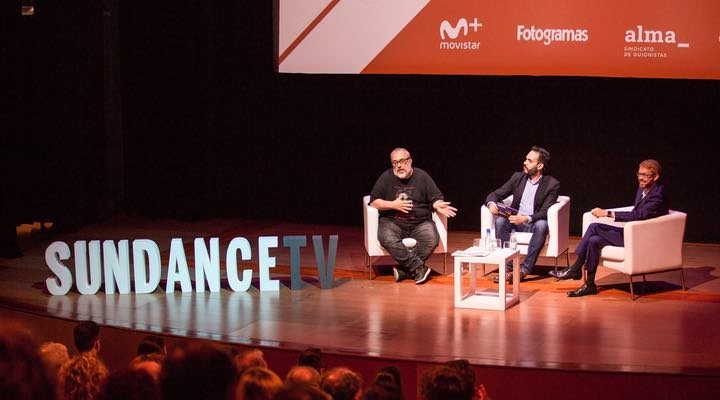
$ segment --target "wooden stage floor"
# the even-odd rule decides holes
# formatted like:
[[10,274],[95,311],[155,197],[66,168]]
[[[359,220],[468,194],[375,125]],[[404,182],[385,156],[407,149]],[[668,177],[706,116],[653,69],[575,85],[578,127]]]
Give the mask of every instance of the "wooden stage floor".
[[[213,220],[190,223],[163,220],[119,219],[86,227],[73,234],[26,233],[21,243],[26,256],[16,259],[0,259],[0,306],[55,318],[74,320],[89,318],[108,326],[251,345],[299,350],[313,345],[333,354],[437,362],[464,357],[476,365],[586,371],[658,373],[720,376],[720,245],[684,244],[684,260],[687,291],[681,291],[679,271],[648,276],[647,292],[636,301],[631,301],[626,276],[602,268],[598,273],[599,295],[570,299],[564,293],[580,285],[580,281],[556,281],[545,274],[554,260],[541,258],[541,265],[521,286],[521,303],[503,312],[457,309],[453,305],[452,256],[447,259],[447,275],[435,274],[426,285],[416,285],[410,280],[395,284],[388,269],[378,268],[379,277],[368,280],[361,226],[319,226],[267,221]],[[161,289],[151,294],[108,294],[83,295],[73,292],[63,296],[50,296],[43,282],[52,275],[44,260],[44,250],[52,241],[61,240],[71,245],[76,240],[153,239],[161,248],[163,269],[167,268],[170,238],[183,238],[191,267],[193,263],[192,242],[195,237],[218,237],[224,266],[224,250],[233,237],[246,237],[254,249],[251,264],[257,265],[257,236],[288,235],[307,235],[309,246],[301,251],[302,277],[306,283],[301,290],[289,290],[289,249],[273,248],[269,254],[276,257],[278,266],[271,273],[282,281],[279,292],[259,292],[256,281],[248,292],[232,292],[226,283],[219,292],[166,293]],[[323,235],[339,235],[334,288],[320,289],[310,235]],[[477,233],[449,231],[450,251],[467,247]],[[435,254],[429,264],[442,272],[442,257]],[[479,281],[482,287],[492,287],[492,273]],[[572,252],[578,238],[571,240]],[[377,263],[388,264],[388,258]]]

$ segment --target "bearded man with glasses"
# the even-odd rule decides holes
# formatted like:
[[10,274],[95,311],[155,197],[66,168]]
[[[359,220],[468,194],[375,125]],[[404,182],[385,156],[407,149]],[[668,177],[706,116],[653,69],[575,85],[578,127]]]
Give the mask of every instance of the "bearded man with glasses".
[[[390,155],[391,168],[387,170],[378,178],[371,192],[369,205],[379,210],[378,239],[380,243],[398,263],[393,272],[396,282],[409,278],[414,279],[417,285],[428,281],[431,270],[425,263],[439,243],[439,236],[432,218],[432,212],[436,212],[449,218],[456,215],[457,209],[444,200],[442,193],[428,173],[419,168],[413,168],[411,155],[406,148],[395,148]],[[413,238],[418,242],[411,251],[402,244],[402,238]]]
[[[581,269],[584,263],[587,271],[587,282],[578,289],[567,293],[568,297],[578,297],[597,293],[597,287],[594,280],[602,249],[606,246],[624,246],[624,232],[623,228],[600,223],[592,223],[588,227],[575,251],[578,257],[573,265],[556,273],[552,270],[549,274],[561,280],[568,279],[580,280],[582,274]],[[592,215],[596,217],[606,217],[623,222],[644,220],[668,214],[669,208],[663,184],[659,182],[661,167],[659,162],[652,159],[641,161],[636,174],[639,186],[636,193],[633,210],[629,211],[615,211],[598,208],[591,209]]]

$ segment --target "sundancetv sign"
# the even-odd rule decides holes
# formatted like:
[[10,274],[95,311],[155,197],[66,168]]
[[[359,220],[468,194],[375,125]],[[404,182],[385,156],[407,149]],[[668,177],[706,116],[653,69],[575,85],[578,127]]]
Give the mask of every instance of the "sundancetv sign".
[[[194,257],[195,287],[192,282],[182,239],[173,237],[170,246],[168,265],[162,266],[158,244],[148,239],[122,240],[116,242],[112,240],[74,241],[72,254],[69,244],[61,241],[53,242],[45,251],[46,264],[55,275],[46,279],[46,286],[51,295],[66,295],[74,285],[80,294],[95,294],[104,286],[105,293],[112,294],[117,286],[118,293],[152,293],[160,287],[162,267],[166,269],[165,292],[169,293],[175,290],[176,284],[180,285],[182,292],[204,292],[206,282],[210,292],[218,292],[221,286],[219,238],[209,238],[209,248],[204,238],[194,238]],[[235,237],[229,242],[225,254],[227,283],[234,292],[244,292],[250,289],[253,278],[253,269],[238,269],[238,259],[247,261],[253,257],[250,243],[245,237]],[[334,269],[338,240],[337,234],[329,236],[327,253],[325,253],[322,235],[312,235],[312,241],[321,289],[333,288]],[[269,249],[279,247],[279,236],[260,236],[258,240],[259,291],[279,291],[279,280],[271,279],[270,270],[276,266],[275,257],[269,255]],[[307,236],[282,236],[282,246],[290,250],[291,290],[302,288],[300,273],[300,249],[307,246]],[[74,261],[74,279],[70,267],[64,263],[72,257]],[[133,273],[131,278],[131,259]]]

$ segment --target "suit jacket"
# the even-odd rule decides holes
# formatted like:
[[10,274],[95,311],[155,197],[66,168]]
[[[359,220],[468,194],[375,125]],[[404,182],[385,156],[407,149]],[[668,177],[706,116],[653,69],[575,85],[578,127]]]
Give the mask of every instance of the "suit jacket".
[[669,210],[668,202],[665,193],[664,185],[661,183],[656,183],[644,197],[642,196],[643,188],[638,188],[635,198],[633,210],[629,211],[619,211],[615,212],[615,220],[624,222],[629,221],[644,220],[668,214]]
[[[540,181],[534,200],[534,214],[530,216],[533,222],[539,220],[547,220],[547,212],[550,207],[557,202],[560,182],[552,176],[547,175],[543,175]],[[525,186],[527,182],[527,175],[523,172],[515,172],[508,181],[499,188],[488,195],[484,204],[491,202],[500,202],[510,195],[514,195],[511,207],[518,209]]]

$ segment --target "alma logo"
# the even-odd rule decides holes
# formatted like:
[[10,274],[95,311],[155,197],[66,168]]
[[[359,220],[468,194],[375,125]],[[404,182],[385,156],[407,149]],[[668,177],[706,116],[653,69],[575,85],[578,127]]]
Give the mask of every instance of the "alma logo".
[[671,30],[664,31],[658,30],[646,29],[641,25],[637,25],[635,30],[627,30],[625,33],[625,43],[676,43],[678,47],[686,48],[689,47],[689,43],[677,43],[675,32]]
[[465,18],[460,18],[454,27],[448,20],[443,20],[440,24],[439,30],[441,39],[446,41],[446,35],[450,39],[455,39],[459,36],[461,29],[464,36],[467,36],[469,27],[472,27],[474,32],[477,32],[479,27],[482,27],[482,23],[476,18],[473,19],[473,22],[469,23]]

